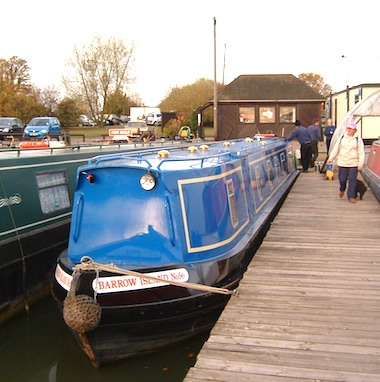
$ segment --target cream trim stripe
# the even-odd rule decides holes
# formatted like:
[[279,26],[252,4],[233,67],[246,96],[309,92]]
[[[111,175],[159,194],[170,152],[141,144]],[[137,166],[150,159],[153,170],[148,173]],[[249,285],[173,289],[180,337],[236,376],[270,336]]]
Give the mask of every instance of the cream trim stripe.
[[14,229],[7,231],[2,232],[1,231],[0,236],[2,236],[19,231],[23,230],[40,225],[46,223],[56,220],[60,219],[61,218],[68,217],[73,213],[71,212],[64,214],[47,219],[43,220],[33,223],[23,226],[16,228],[18,229]]
[[[197,183],[214,180],[225,178],[229,175],[238,172],[241,174],[242,180],[244,180],[242,172],[242,167],[240,166],[236,168],[220,174],[206,177],[182,179],[177,181],[178,185],[179,194],[182,213],[184,226],[185,236],[186,241],[187,249],[189,253],[204,251],[220,247],[230,242],[247,226],[249,222],[249,218],[245,221],[237,231],[229,238],[223,241],[217,243],[204,246],[196,247],[192,247],[190,239],[189,230],[185,205],[182,185]],[[247,215],[248,218],[248,212]]]
[[73,160],[61,161],[44,163],[36,164],[24,165],[16,166],[4,167],[0,167],[0,171],[4,171],[18,169],[33,168],[38,167],[51,166],[64,164],[73,163],[83,162],[87,162],[89,158],[82,158],[84,159]]
[[286,147],[282,149],[280,149],[272,153],[268,154],[267,155],[254,160],[249,162],[248,164],[251,165],[260,161],[264,160],[269,157],[271,157],[279,153],[284,151],[285,149],[286,151]]

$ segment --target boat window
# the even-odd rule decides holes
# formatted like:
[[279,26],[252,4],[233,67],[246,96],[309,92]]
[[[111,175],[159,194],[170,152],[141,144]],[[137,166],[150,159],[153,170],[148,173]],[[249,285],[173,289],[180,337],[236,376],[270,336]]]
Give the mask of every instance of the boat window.
[[274,163],[275,175],[277,179],[278,182],[279,178],[282,174],[282,169],[280,167],[280,162],[277,156],[276,155],[273,159]]
[[256,185],[258,193],[258,195],[260,202],[263,198],[262,189],[262,180],[260,168],[258,165],[256,168],[255,166],[255,171]]
[[273,184],[274,176],[271,162],[272,161],[268,160],[266,162],[267,171],[267,175],[269,182],[270,187],[273,188]]
[[238,223],[237,211],[235,195],[234,188],[233,180],[229,179],[226,183],[227,190],[228,200],[229,205],[231,222],[233,227],[235,227]]
[[60,171],[37,173],[36,178],[40,203],[41,209],[44,214],[48,214],[64,209],[70,208],[69,188],[68,186],[67,175],[65,170]]
[[281,169],[281,174],[285,174],[283,173],[287,171],[287,166],[284,152],[282,152],[280,153]]
[[255,107],[239,107],[239,122],[242,123],[255,123]]

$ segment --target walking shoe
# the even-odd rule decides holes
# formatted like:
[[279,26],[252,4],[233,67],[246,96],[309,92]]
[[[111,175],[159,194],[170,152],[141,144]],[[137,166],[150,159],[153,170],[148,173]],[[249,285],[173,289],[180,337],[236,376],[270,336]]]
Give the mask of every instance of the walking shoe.
[[354,198],[349,198],[349,202],[354,203],[356,203],[356,199]]
[[343,198],[344,194],[344,191],[340,191],[342,192],[339,192],[339,198]]

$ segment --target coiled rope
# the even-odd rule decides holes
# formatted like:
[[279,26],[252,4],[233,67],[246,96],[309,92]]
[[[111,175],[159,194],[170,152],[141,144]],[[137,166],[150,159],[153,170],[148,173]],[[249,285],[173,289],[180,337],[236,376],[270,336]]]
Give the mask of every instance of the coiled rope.
[[82,258],[81,263],[73,267],[74,270],[89,271],[104,271],[142,278],[160,282],[164,282],[168,284],[180,287],[192,289],[214,293],[220,294],[238,296],[238,289],[230,290],[225,288],[221,288],[204,285],[188,282],[181,282],[165,280],[152,276],[138,272],[125,269],[117,267],[113,264],[108,265],[94,262],[90,257],[86,256]]

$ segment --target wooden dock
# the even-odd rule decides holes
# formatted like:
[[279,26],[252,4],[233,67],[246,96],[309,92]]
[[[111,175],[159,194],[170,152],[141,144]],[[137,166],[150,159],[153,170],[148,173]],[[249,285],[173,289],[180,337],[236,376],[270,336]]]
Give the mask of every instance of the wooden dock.
[[198,356],[195,366],[189,370],[184,382],[215,381],[278,382],[323,382],[327,381],[366,382],[380,382],[380,206],[370,190],[355,204],[349,203],[346,197],[339,199],[338,180],[328,181],[318,172],[301,173],[274,221],[260,248],[256,253],[239,287],[240,294],[230,300]]

